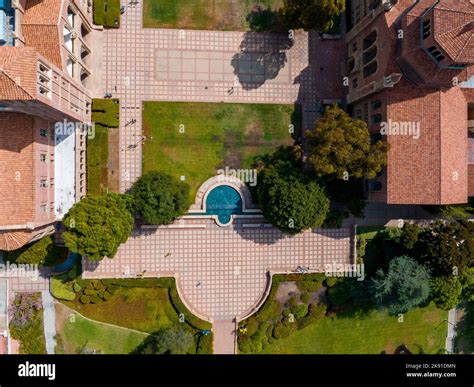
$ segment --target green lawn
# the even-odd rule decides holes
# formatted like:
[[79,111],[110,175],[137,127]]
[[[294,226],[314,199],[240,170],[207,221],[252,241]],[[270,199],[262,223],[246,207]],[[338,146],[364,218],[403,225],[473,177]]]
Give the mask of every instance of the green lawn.
[[144,102],[143,120],[144,130],[147,137],[143,147],[143,171],[159,170],[179,178],[185,175],[187,183],[191,186],[191,201],[202,182],[215,175],[218,169],[227,166],[231,168],[250,168],[263,155],[272,151],[280,145],[288,145],[294,143],[289,128],[292,123],[297,134],[301,129],[301,111],[299,106],[291,105],[258,104],[193,103],[171,102]]
[[217,30],[231,30],[244,31],[248,30],[248,24],[246,20],[247,15],[251,12],[253,6],[259,4],[274,9],[278,9],[282,4],[282,0],[170,0],[144,0],[144,27],[161,28],[186,29]]
[[109,28],[115,28],[119,27],[120,23],[120,0],[93,0],[93,18],[94,24],[98,25],[102,25]]
[[[187,330],[195,336],[195,345],[190,349],[190,353],[196,353],[198,342],[202,346],[204,351],[211,351],[212,335],[205,338],[206,343],[200,343],[199,331],[211,328],[211,324],[201,320],[191,314],[180,301],[175,290],[174,279],[151,279],[149,280],[103,280],[104,283],[122,284],[109,300],[93,304],[82,304],[77,295],[75,301],[61,301],[66,305],[93,320],[152,334],[163,329],[178,328]],[[185,317],[184,321],[180,321],[181,312]],[[81,284],[87,281],[81,280]]]
[[447,323],[442,321],[447,318],[447,312],[437,309],[434,305],[410,311],[404,315],[404,322],[399,323],[396,317],[389,316],[383,311],[374,311],[365,316],[347,317],[326,317],[307,327],[294,333],[287,338],[281,339],[267,346],[262,353],[285,354],[377,354],[383,351],[392,354],[399,345],[404,344],[414,353],[419,353],[421,347],[425,353],[438,353],[444,349],[445,339],[447,332]]
[[[95,124],[95,132],[93,137],[88,137],[87,142],[87,192],[94,195],[101,195],[107,193],[108,183],[109,142],[109,127],[116,128],[119,124],[118,118],[119,114],[119,101],[115,99],[109,99],[105,100],[97,99],[92,100],[92,120]],[[118,151],[118,149],[113,149],[113,151]]]
[[[76,313],[71,314],[68,309],[63,306],[58,305],[57,315],[63,316],[60,321],[61,329],[58,333],[58,342],[61,346],[60,353],[73,354],[79,353],[86,348],[89,350],[95,350],[103,354],[129,354],[139,346],[148,336],[145,334],[109,326],[85,319]],[[60,309],[64,309],[65,313]]]

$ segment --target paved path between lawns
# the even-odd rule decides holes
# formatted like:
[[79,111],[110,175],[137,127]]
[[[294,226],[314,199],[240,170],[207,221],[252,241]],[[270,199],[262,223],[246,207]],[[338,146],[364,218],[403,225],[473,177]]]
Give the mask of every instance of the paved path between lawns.
[[212,332],[213,330],[213,354],[236,354],[236,323],[231,320],[224,321],[220,320],[213,323]]
[[453,353],[454,351],[454,342],[456,334],[456,324],[457,320],[456,315],[456,309],[454,308],[455,309],[450,309],[448,313],[448,322],[446,342],[445,348],[448,354],[449,353]]
[[44,329],[44,333],[46,344],[46,348],[47,354],[55,354],[56,338],[55,340],[56,332],[56,322],[55,313],[54,300],[52,296],[49,291],[41,291],[42,298],[43,310]]
[[[127,4],[118,29],[108,29],[103,32],[102,90],[120,99],[120,189],[123,193],[141,176],[142,160],[142,101],[232,102],[247,103],[271,103],[292,104],[297,101],[303,105],[303,128],[311,129],[319,114],[318,110],[320,99],[338,99],[344,96],[341,71],[344,40],[321,40],[317,34],[298,32],[293,45],[290,49],[285,49],[286,35],[215,31],[156,29],[142,29],[142,1],[137,5]],[[274,65],[280,61],[285,64]]]

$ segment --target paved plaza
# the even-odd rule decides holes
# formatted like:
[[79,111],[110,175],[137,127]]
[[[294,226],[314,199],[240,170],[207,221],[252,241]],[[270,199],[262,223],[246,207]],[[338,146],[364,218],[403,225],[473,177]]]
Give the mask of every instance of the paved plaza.
[[351,238],[349,229],[326,230],[322,229],[307,232],[291,237],[285,236],[261,218],[237,218],[231,227],[218,227],[212,219],[201,217],[187,217],[171,226],[163,226],[136,230],[125,244],[121,246],[116,256],[112,259],[106,258],[99,263],[86,260],[83,278],[134,278],[143,275],[147,277],[176,276],[179,293],[189,308],[197,315],[209,321],[240,319],[252,312],[262,299],[269,284],[268,272],[294,272],[298,266],[308,267],[310,271],[324,271],[325,263],[336,263],[347,264],[351,263]]

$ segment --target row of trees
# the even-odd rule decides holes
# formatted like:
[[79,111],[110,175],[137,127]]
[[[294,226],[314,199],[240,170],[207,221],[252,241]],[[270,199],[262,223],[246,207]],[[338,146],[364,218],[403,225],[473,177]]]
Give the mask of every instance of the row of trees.
[[133,186],[128,194],[110,193],[104,196],[93,196],[89,195],[72,207],[63,220],[66,230],[63,234],[63,238],[66,245],[70,250],[86,256],[92,260],[100,260],[104,257],[114,257],[120,245],[126,241],[132,230],[135,214],[141,222],[163,225],[172,223],[174,219],[184,214],[188,209],[189,186],[185,183],[165,174],[158,172],[150,172],[143,175]]
[[301,144],[290,147],[281,148],[265,159],[258,177],[258,200],[264,216],[276,227],[286,233],[295,234],[307,229],[321,226],[326,218],[330,200],[345,204],[348,210],[355,216],[361,216],[365,203],[363,195],[363,180],[376,177],[386,163],[386,144],[381,141],[372,144],[366,122],[354,120],[338,106],[333,106],[326,109],[322,119],[317,122],[315,132],[306,132]]

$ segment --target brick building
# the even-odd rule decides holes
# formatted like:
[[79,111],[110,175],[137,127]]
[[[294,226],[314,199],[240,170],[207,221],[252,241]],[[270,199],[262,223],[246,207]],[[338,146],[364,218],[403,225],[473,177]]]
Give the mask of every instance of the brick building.
[[451,204],[467,202],[468,196],[474,196],[474,78],[474,0],[348,0],[347,65],[347,79],[349,89],[347,99],[352,116],[367,121],[374,142],[382,138],[388,142],[387,166],[379,176],[367,184],[368,200],[386,202],[390,204]]
[[85,135],[80,130],[58,131],[57,123],[89,123],[91,99],[87,88],[91,73],[89,69],[91,53],[89,38],[92,27],[90,2],[81,0],[0,0],[0,117],[0,250],[13,250],[42,237],[54,231],[53,223],[61,218],[71,205],[85,195]]

